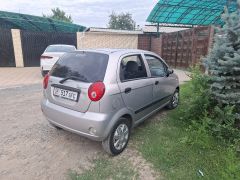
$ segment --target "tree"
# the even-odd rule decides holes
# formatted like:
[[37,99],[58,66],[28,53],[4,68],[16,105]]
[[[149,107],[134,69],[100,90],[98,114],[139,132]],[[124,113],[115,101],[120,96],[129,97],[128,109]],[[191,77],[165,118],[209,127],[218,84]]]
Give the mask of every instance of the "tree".
[[116,14],[115,12],[111,12],[113,13],[108,17],[110,18],[109,21],[108,27],[112,29],[129,30],[134,30],[135,28],[136,23],[135,22],[132,18],[132,15],[130,13],[126,13]]
[[53,8],[55,9],[51,9],[51,10],[53,14],[51,15],[44,15],[43,13],[43,17],[50,18],[57,20],[66,22],[70,23],[74,23],[73,22],[71,15],[66,15],[66,13],[62,10],[61,10],[58,8]]
[[234,105],[237,111],[240,112],[240,23],[239,8],[238,11],[230,14],[227,12],[223,15],[223,19],[226,24],[220,29],[218,31],[215,38],[215,43],[212,50],[205,60],[204,62],[209,70],[210,76],[210,82],[211,92],[212,96],[217,103],[222,107],[229,105]]

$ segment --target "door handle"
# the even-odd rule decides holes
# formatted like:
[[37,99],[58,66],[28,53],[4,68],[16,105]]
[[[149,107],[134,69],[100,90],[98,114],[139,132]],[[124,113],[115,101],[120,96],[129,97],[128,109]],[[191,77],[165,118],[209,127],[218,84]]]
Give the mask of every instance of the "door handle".
[[159,83],[159,81],[155,81],[155,85],[158,85]]
[[126,88],[125,91],[126,94],[131,92],[132,89],[130,88]]

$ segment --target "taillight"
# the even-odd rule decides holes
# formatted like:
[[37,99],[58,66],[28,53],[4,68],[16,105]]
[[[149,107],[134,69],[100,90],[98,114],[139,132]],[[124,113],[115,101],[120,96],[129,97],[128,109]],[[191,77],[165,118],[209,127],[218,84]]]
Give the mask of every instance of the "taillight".
[[43,80],[43,88],[46,89],[48,85],[49,78],[49,74],[45,75],[45,76]]
[[88,90],[88,94],[89,98],[93,101],[99,101],[103,96],[105,92],[105,86],[103,82],[96,82],[94,83],[90,86]]
[[43,54],[40,58],[41,60],[48,59],[52,59],[54,57],[48,56],[44,56]]

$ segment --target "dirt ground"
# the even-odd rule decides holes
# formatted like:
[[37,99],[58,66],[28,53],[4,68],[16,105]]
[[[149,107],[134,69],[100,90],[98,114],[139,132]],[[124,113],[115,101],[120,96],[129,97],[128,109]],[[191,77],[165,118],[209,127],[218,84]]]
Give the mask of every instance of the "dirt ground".
[[[42,94],[41,89],[41,85],[31,85],[18,88],[13,88],[0,90],[0,158],[0,179],[28,180],[41,179],[68,179],[69,170],[73,170],[80,173],[93,166],[92,160],[102,155],[106,157],[106,155],[102,149],[101,143],[92,141],[69,132],[62,130],[58,130],[49,125],[42,113],[40,109],[40,101]],[[115,158],[110,158],[113,160],[119,161],[123,158],[128,159],[132,165],[139,173],[141,179],[155,179],[157,173],[152,170],[151,165],[142,158],[137,151],[129,147],[125,152]]]
[[97,154],[102,151],[101,144],[62,130],[57,130],[49,125],[43,116],[40,109],[41,87],[40,85],[35,85],[22,88],[18,88],[3,90],[0,91],[0,169],[0,179],[63,179],[67,178],[68,168],[80,172],[91,165],[90,160],[96,157]]

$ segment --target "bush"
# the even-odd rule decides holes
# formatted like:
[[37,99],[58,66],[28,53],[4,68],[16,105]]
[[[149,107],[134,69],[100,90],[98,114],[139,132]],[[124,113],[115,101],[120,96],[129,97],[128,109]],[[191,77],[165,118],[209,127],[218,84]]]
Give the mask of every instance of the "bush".
[[235,126],[236,118],[234,110],[236,108],[233,106],[228,106],[221,108],[220,108],[217,106],[216,105],[212,114],[210,114],[212,121],[209,122],[210,131],[211,130],[213,135],[220,139],[227,140],[231,141],[229,142],[233,142],[236,140],[240,138],[240,134],[239,129]]
[[190,76],[192,80],[191,81],[189,84],[189,86],[188,93],[185,94],[189,97],[185,99],[188,101],[186,103],[188,104],[186,108],[187,112],[185,112],[185,118],[189,119],[191,121],[192,119],[201,121],[201,119],[205,114],[207,110],[210,106],[210,100],[209,87],[208,83],[209,77],[206,75],[202,73],[201,74],[200,65],[199,67],[198,65],[192,68],[191,69],[191,74]]
[[237,139],[240,139],[240,134],[239,130],[236,126],[236,108],[233,106],[225,106],[223,107],[218,105],[217,101],[214,101],[211,95],[210,86],[209,76],[202,73],[199,67],[200,66],[196,66],[191,69],[191,76],[192,80],[187,85],[183,94],[184,97],[183,105],[180,110],[180,116],[183,121],[189,125],[189,130],[194,131],[202,138],[193,137],[191,141],[194,142],[195,140],[200,142],[200,141],[204,141],[204,137],[206,133],[210,134],[219,139],[228,143],[235,143]]

